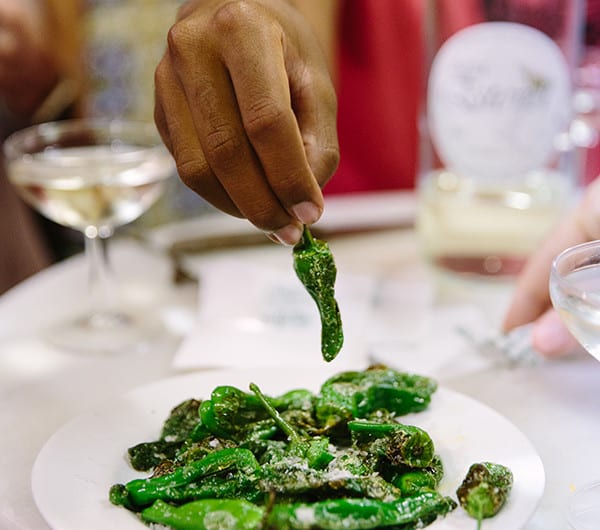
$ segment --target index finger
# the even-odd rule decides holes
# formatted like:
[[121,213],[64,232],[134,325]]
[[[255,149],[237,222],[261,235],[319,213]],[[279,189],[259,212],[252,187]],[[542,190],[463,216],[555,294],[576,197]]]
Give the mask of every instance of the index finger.
[[[312,85],[315,75],[309,73],[309,65],[297,56],[293,45],[279,27],[259,24],[260,17],[249,17],[250,24],[241,28],[236,25],[237,16],[233,16],[225,22],[230,30],[226,34],[231,45],[222,47],[224,63],[228,66],[245,131],[264,171],[265,177],[283,207],[301,222],[310,223],[317,220],[323,208],[323,199],[319,184],[311,170],[292,100],[291,91],[299,90],[292,85],[297,82],[295,76],[290,76],[290,69],[305,69],[307,75],[306,84]],[[297,206],[306,203],[313,204],[316,210],[312,219],[300,218]],[[252,35],[253,47],[243,46],[248,40],[248,30]]]

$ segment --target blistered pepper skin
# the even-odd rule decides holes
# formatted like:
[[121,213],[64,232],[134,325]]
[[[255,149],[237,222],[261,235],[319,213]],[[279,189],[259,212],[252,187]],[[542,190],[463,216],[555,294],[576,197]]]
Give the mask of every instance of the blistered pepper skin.
[[[227,448],[212,453],[199,460],[175,469],[172,473],[145,479],[135,479],[125,484],[117,484],[112,487],[109,494],[110,501],[117,505],[122,505],[131,509],[138,509],[149,505],[158,499],[167,499],[180,501],[197,498],[201,496],[221,496],[218,491],[223,489],[222,496],[229,496],[234,492],[238,494],[246,490],[250,482],[256,479],[255,475],[259,472],[259,466],[253,454],[249,450],[241,448]],[[213,477],[222,472],[235,472],[236,480],[225,480],[218,484],[210,484],[206,491],[201,491],[202,487],[198,484],[206,477]]]
[[386,367],[375,366],[365,371],[352,371],[342,372],[326,380],[321,387],[315,406],[317,418],[323,422],[332,421],[336,418],[347,421],[351,419],[364,418],[375,411],[384,409],[397,416],[421,411],[426,409],[431,401],[431,397],[437,388],[437,383],[432,379],[427,377],[395,371]]
[[456,507],[456,502],[435,492],[426,492],[415,496],[390,502],[384,502],[370,499],[345,498],[311,503],[298,503],[275,505],[268,515],[265,522],[265,510],[246,501],[226,499],[221,500],[211,499],[192,502],[180,507],[174,507],[159,500],[141,513],[142,518],[145,522],[164,524],[175,530],[207,530],[217,528],[224,530],[242,530],[258,528],[265,528],[271,530],[304,530],[314,528],[334,530],[366,530],[392,526],[406,529],[419,528],[445,515]]
[[470,516],[476,519],[480,529],[482,519],[495,516],[504,505],[512,488],[513,480],[513,475],[510,469],[500,464],[489,462],[480,462],[471,465],[463,481],[456,492],[460,504]]
[[[256,384],[250,383],[248,392],[232,386],[216,386],[207,400],[190,404],[188,414],[170,417],[166,425],[175,429],[181,447],[172,458],[161,459],[151,477],[114,485],[109,492],[110,502],[135,512],[144,522],[162,524],[173,530],[247,530],[354,530],[384,528],[408,530],[425,527],[455,508],[456,502],[436,491],[443,474],[443,466],[429,435],[418,427],[397,422],[400,414],[423,410],[438,386],[434,380],[397,371],[378,365],[361,372],[341,372],[325,381],[318,393],[296,388],[277,397],[266,396]],[[170,441],[174,433],[170,429],[166,435]]]
[[221,530],[255,530],[261,527],[261,521],[264,515],[264,509],[247,501],[236,499],[205,499],[207,500],[194,501],[182,506],[176,507],[159,500],[142,512],[141,517],[145,522],[164,525],[175,530],[209,530],[217,528]]
[[335,530],[341,529],[363,530],[390,527],[408,529],[422,528],[440,517],[444,516],[455,508],[456,504],[451,498],[443,496],[436,492],[424,492],[415,496],[388,502],[363,498],[346,498],[323,501],[310,504],[300,504],[278,505],[273,508],[268,521],[268,530],[301,530],[309,528],[317,528]]
[[425,468],[431,464],[435,454],[435,450],[433,441],[427,432],[415,426],[397,423],[389,424],[384,424],[362,420],[353,420],[348,423],[348,427],[357,446],[365,449],[374,456],[381,452],[392,465],[399,466],[404,465],[415,468]]
[[294,269],[298,277],[317,305],[321,321],[321,352],[325,361],[330,362],[337,356],[343,346],[344,338],[341,317],[338,304],[335,298],[335,283],[337,271],[333,256],[327,244],[323,241],[313,238],[308,227],[304,226],[303,237],[293,249]]

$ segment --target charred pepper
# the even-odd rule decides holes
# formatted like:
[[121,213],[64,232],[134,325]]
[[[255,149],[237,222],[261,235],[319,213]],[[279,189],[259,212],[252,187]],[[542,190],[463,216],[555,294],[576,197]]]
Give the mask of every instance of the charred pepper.
[[478,530],[481,528],[482,519],[491,517],[497,514],[506,502],[513,484],[513,475],[510,469],[500,464],[489,462],[480,462],[471,465],[466,476],[456,492],[460,504],[468,514],[478,521]]
[[[192,500],[201,497],[225,497],[235,494],[242,497],[246,493],[254,493],[250,490],[253,483],[258,480],[260,467],[251,451],[241,448],[227,448],[209,454],[201,459],[177,468],[172,472],[160,476],[143,479],[135,479],[124,485],[118,483],[110,488],[109,499],[113,504],[122,505],[131,509],[138,509],[151,504],[158,499],[168,499],[177,501]],[[217,483],[213,480],[203,485],[203,479],[216,476],[221,473],[227,473],[227,479]]]
[[425,492],[418,495],[389,502],[363,498],[343,498],[307,504],[283,504],[275,506],[269,516],[267,528],[281,530],[302,530],[316,528],[331,530],[363,530],[388,527],[407,529],[420,528],[429,524],[439,517],[444,516],[456,507],[456,502],[435,492]]
[[264,515],[264,509],[245,500],[233,499],[208,499],[195,501],[176,507],[159,500],[155,501],[153,505],[142,511],[141,518],[147,523],[155,523],[165,525],[176,530],[209,530],[217,528],[221,530],[254,530],[261,527],[261,522]]
[[251,383],[250,388],[269,415],[270,415],[278,426],[285,434],[290,442],[288,452],[293,455],[305,459],[310,468],[319,469],[327,466],[335,457],[329,451],[329,439],[322,437],[317,437],[303,438],[281,415],[269,401],[256,384]]
[[343,498],[310,503],[278,504],[269,512],[262,508],[242,500],[203,500],[191,502],[180,507],[174,507],[159,500],[142,512],[142,519],[147,522],[164,524],[176,530],[240,529],[261,528],[261,520],[267,529],[288,530],[304,530],[314,528],[333,530],[366,530],[387,527],[400,527],[404,529],[419,528],[434,521],[438,517],[445,515],[456,507],[456,502],[435,492],[425,492],[413,497],[387,502],[370,499]]
[[335,298],[335,283],[337,272],[333,256],[326,242],[313,238],[309,229],[305,224],[302,238],[294,247],[293,251],[294,263],[294,269],[298,277],[317,305],[320,316],[322,329],[321,334],[321,350],[324,360],[328,362],[333,360],[342,348],[343,342],[343,334],[342,323],[338,304]]
[[351,420],[348,425],[354,444],[374,458],[385,459],[385,463],[394,466],[401,466],[405,465],[414,468],[424,468],[432,463],[434,456],[434,444],[428,433],[419,427],[397,423],[387,424],[376,423],[363,420]]
[[140,471],[148,471],[166,459],[174,459],[187,438],[199,423],[198,410],[201,402],[192,398],[181,403],[173,409],[165,422],[159,440],[141,443],[128,449],[129,460],[134,469]]
[[401,372],[382,366],[376,366],[364,371],[352,371],[342,372],[328,379],[321,387],[315,406],[316,417],[325,424],[359,418],[365,418],[370,414],[379,410],[386,410],[393,416],[422,411],[429,405],[432,395],[437,388],[437,383],[432,379],[423,376]]
[[427,467],[421,468],[409,468],[401,469],[394,473],[390,478],[391,483],[400,489],[402,496],[411,496],[423,491],[432,490],[436,490],[444,475],[444,468],[443,463],[439,455],[434,455],[431,463]]

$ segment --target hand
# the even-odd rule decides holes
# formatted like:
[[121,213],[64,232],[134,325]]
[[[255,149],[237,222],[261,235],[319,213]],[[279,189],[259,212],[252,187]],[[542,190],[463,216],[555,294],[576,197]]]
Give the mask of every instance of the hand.
[[54,56],[53,43],[42,2],[33,2],[25,0],[3,0],[0,4],[0,96],[9,110],[18,115],[27,116],[33,113],[51,90],[56,82],[58,77],[56,60]]
[[568,216],[529,260],[518,279],[515,291],[504,322],[504,330],[508,331],[517,326],[530,322],[535,322],[532,334],[533,347],[542,354],[548,356],[559,356],[582,349],[563,324],[558,315],[552,308],[548,288],[550,270],[553,259],[563,250],[573,245],[600,238],[600,176],[587,189],[581,202],[576,209]]
[[187,185],[216,207],[230,214],[245,218],[280,242],[293,246],[301,238],[302,224],[311,224],[320,218],[323,207],[321,188],[335,171],[339,158],[336,125],[336,97],[324,53],[305,17],[284,0],[205,0],[188,2],[180,11],[178,20],[169,32],[168,48],[156,71],[155,82],[156,98],[155,119],[163,140],[175,158],[180,176]]

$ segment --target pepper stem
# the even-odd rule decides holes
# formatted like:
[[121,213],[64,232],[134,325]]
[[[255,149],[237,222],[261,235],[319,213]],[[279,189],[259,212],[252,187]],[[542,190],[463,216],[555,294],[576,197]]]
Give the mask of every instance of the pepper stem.
[[314,244],[314,240],[312,234],[309,229],[307,225],[303,225],[303,238],[306,239],[306,240],[309,245],[313,245]]
[[295,431],[291,425],[283,419],[279,413],[272,405],[256,384],[250,382],[249,388],[256,396],[272,418],[273,418],[276,423],[285,433],[291,441],[297,443],[301,441],[299,434]]

